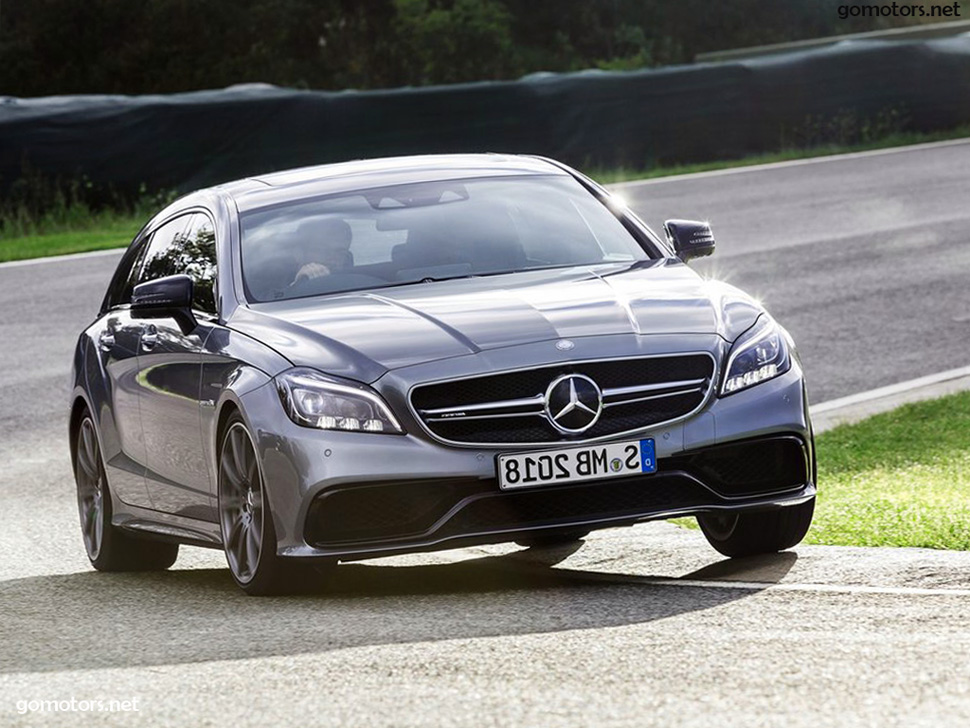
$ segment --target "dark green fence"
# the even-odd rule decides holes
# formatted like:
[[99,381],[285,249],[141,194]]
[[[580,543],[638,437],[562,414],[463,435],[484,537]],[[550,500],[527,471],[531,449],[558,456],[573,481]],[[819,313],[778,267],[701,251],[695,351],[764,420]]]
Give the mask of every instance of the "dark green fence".
[[801,141],[826,120],[848,119],[861,126],[885,117],[888,109],[911,130],[927,131],[952,127],[970,121],[970,36],[918,42],[856,41],[818,50],[741,61],[630,72],[588,72],[529,76],[518,81],[367,92],[306,92],[263,86],[236,87],[218,91],[142,97],[94,96],[0,99],[0,189],[5,189],[29,167],[45,177],[88,178],[91,182],[124,192],[146,187],[189,189],[270,170],[365,157],[437,152],[496,151],[538,153],[581,166],[635,166],[726,158],[770,150]]

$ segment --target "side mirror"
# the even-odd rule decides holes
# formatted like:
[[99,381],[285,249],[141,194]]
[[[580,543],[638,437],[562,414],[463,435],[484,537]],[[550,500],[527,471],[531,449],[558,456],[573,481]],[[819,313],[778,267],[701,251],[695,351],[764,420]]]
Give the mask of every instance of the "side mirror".
[[131,313],[134,318],[174,318],[185,335],[196,329],[197,323],[192,312],[193,282],[189,276],[181,274],[156,279],[136,285],[132,292]]
[[713,234],[709,224],[705,222],[682,220],[667,220],[664,224],[664,229],[667,237],[680,259],[686,262],[694,258],[709,256],[714,252],[715,242]]

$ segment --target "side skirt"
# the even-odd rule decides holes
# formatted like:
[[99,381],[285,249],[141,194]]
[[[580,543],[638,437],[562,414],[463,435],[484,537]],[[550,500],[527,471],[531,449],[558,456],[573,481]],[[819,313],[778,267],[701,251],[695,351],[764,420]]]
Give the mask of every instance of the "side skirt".
[[219,524],[162,513],[155,511],[128,506],[129,512],[113,515],[112,524],[134,535],[143,538],[218,549],[223,548]]

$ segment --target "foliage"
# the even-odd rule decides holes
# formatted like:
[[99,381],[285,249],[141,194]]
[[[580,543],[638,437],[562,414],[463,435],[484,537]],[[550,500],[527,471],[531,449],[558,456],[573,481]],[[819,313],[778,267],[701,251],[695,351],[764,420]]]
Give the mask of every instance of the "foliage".
[[[125,246],[148,218],[172,199],[173,194],[148,195],[143,192],[139,199],[116,209],[109,207],[94,208],[83,201],[77,201],[33,214],[26,212],[27,208],[0,204],[0,261],[15,260]],[[970,137],[970,126],[962,126],[954,129],[930,133],[907,132],[894,134],[862,144],[844,146],[832,145],[802,149],[790,148],[777,152],[740,159],[683,165],[631,168],[585,169],[589,175],[603,184],[782,161],[871,149],[900,146],[949,139]],[[80,183],[70,183],[68,189],[84,186]],[[63,197],[63,186],[53,194]],[[15,213],[6,219],[12,208]]]
[[625,70],[647,66],[689,62],[700,52],[876,29],[915,22],[906,18],[856,18],[840,21],[837,9],[845,0],[787,0],[783,4],[752,0],[597,0],[219,0],[84,0],[13,0],[0,4],[0,59],[6,95],[32,96],[68,93],[162,93],[219,87],[248,82],[266,82],[284,86],[323,89],[390,87],[515,78],[535,71],[568,71],[594,67]]
[[909,115],[905,110],[897,107],[886,107],[871,117],[860,117],[856,110],[844,109],[829,117],[818,115],[809,116],[796,128],[782,131],[782,146],[805,147],[815,147],[828,144],[843,145],[868,144],[883,138],[906,131],[909,121]]
[[5,239],[32,237],[68,232],[73,233],[89,230],[105,231],[128,230],[134,219],[144,220],[173,200],[175,195],[171,191],[150,192],[143,186],[135,196],[123,196],[112,190],[93,185],[86,177],[74,179],[47,178],[25,164],[22,176],[12,182],[7,193],[0,201],[0,245]]

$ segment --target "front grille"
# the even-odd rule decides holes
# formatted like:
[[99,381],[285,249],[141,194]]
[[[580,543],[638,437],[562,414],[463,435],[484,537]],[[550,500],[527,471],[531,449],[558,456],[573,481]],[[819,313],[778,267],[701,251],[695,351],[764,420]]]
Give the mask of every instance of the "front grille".
[[[657,425],[689,414],[702,404],[711,386],[714,373],[714,359],[706,353],[633,359],[566,363],[528,370],[476,377],[415,387],[411,395],[412,406],[430,432],[444,441],[472,444],[531,444],[597,438]],[[602,413],[594,425],[579,433],[564,433],[554,426],[546,412],[545,396],[551,382],[567,374],[580,374],[594,381],[602,392]]]

